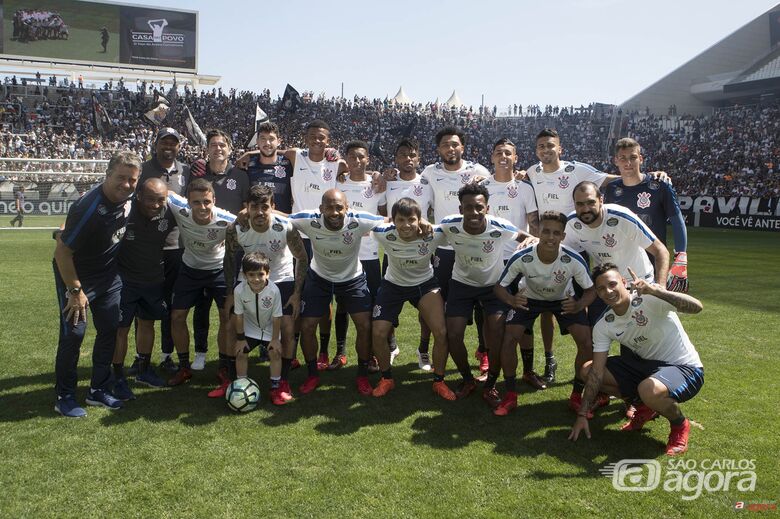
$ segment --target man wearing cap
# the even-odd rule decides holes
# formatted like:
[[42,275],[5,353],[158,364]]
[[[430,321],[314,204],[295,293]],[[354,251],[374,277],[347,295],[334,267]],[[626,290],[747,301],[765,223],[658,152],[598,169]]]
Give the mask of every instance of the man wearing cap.
[[[155,141],[154,154],[151,159],[143,163],[139,185],[143,185],[146,180],[152,178],[159,178],[167,184],[168,191],[186,197],[186,187],[189,182],[190,174],[190,167],[177,160],[183,138],[174,128],[164,127],[158,133]],[[179,232],[177,227],[167,235],[163,251],[165,275],[164,290],[166,306],[170,308],[174,284],[180,267],[183,250],[179,242]],[[161,367],[172,373],[176,371],[171,355],[174,349],[171,333],[170,316],[161,321]]]

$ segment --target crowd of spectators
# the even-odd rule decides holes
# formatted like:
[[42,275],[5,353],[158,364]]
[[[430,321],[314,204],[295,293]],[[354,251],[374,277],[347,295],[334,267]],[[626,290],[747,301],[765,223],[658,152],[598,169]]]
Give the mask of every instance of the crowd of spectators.
[[[129,149],[146,158],[150,154],[155,129],[142,115],[164,98],[172,107],[164,124],[185,131],[183,105],[187,106],[202,129],[221,128],[233,137],[236,156],[242,153],[253,132],[256,103],[280,126],[285,147],[302,146],[303,128],[313,118],[323,119],[331,125],[331,144],[338,148],[354,138],[370,142],[373,168],[378,169],[391,165],[395,143],[404,135],[414,136],[421,144],[422,165],[436,161],[434,134],[444,125],[462,126],[468,135],[466,157],[489,167],[492,143],[505,136],[517,144],[520,168],[537,162],[533,147],[535,135],[546,126],[557,129],[561,136],[564,159],[585,162],[608,172],[616,171],[610,160],[610,145],[617,136],[632,136],[642,144],[646,161],[644,170],[664,170],[671,176],[679,195],[707,194],[717,196],[743,195],[759,197],[780,197],[780,178],[776,166],[780,160],[780,105],[725,108],[707,116],[623,114],[606,105],[593,104],[587,107],[527,106],[513,105],[498,113],[498,108],[449,107],[432,103],[397,105],[386,99],[331,98],[304,91],[295,110],[282,110],[279,96],[274,98],[268,89],[256,92],[215,89],[194,91],[187,87],[175,90],[138,81],[133,89],[127,88],[123,79],[96,89],[85,87],[82,81],[59,83],[50,81],[45,95],[20,95],[20,87],[6,79],[0,109],[0,162],[3,158],[108,159],[116,150]],[[94,172],[93,164],[7,161],[0,163],[1,174],[12,180],[30,173],[50,173],[55,181],[59,175]],[[106,108],[113,128],[102,136],[93,128],[92,95]],[[191,161],[203,156],[203,149],[190,143],[182,148],[182,160]]]

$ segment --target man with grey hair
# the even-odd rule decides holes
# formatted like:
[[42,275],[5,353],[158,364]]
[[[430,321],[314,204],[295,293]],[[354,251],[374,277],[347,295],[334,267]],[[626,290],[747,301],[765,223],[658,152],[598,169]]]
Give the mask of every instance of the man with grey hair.
[[77,369],[80,349],[86,330],[88,307],[92,311],[96,335],[92,356],[93,367],[90,388],[86,400],[87,404],[112,409],[120,408],[123,404],[110,393],[111,364],[119,321],[121,284],[117,267],[119,244],[124,234],[131,205],[130,198],[135,190],[141,171],[141,159],[133,152],[119,152],[109,162],[105,180],[85,194],[70,207],[63,232],[58,236],[54,257],[54,276],[60,312],[59,340],[55,367],[57,399],[54,410],[66,417],[86,417],[86,411],[76,403]]

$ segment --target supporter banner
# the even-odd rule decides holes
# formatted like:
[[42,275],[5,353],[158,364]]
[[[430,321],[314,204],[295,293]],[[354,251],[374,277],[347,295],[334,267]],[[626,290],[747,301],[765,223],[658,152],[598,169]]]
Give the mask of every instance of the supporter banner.
[[122,5],[74,0],[0,0],[2,19],[0,39],[0,55],[10,58],[54,61],[60,63],[111,65],[124,64],[151,68],[195,70],[197,65],[196,53],[197,43],[197,12]]
[[[58,200],[54,201],[42,200],[40,201],[28,201],[24,203],[23,207],[25,214],[36,215],[66,215],[70,207],[76,200]],[[15,215],[17,211],[16,206],[16,201],[0,201],[0,215]]]
[[745,196],[717,197],[699,195],[701,196],[679,196],[680,206],[688,226],[770,231],[780,232],[780,198],[754,198]]

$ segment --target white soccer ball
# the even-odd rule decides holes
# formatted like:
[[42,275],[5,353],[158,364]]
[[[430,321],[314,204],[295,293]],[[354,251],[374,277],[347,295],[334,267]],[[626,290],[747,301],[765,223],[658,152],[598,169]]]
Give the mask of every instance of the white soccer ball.
[[233,381],[227,389],[225,396],[228,407],[232,410],[238,412],[248,412],[256,408],[260,400],[260,388],[255,381],[247,377],[242,377]]

